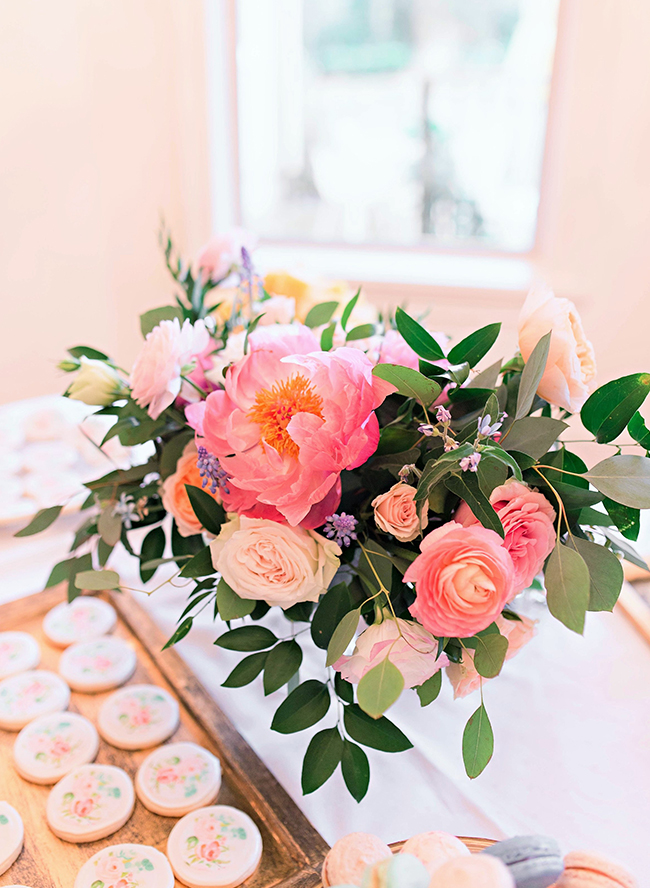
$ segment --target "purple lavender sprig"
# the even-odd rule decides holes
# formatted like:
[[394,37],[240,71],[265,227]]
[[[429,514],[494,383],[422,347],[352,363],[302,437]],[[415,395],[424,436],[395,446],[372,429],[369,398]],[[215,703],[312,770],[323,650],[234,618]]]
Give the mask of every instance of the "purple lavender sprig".
[[339,514],[333,514],[326,517],[327,522],[323,528],[323,532],[327,538],[332,539],[340,546],[350,546],[351,542],[357,539],[356,528],[358,520],[353,516],[343,512]]

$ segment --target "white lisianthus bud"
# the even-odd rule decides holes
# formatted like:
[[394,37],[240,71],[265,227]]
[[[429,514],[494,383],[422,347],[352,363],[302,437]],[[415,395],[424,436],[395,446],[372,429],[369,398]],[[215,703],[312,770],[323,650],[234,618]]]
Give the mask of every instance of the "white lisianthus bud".
[[102,361],[88,358],[81,356],[79,371],[67,392],[67,396],[72,399],[81,401],[89,405],[105,406],[111,404],[125,389],[124,383],[114,368]]

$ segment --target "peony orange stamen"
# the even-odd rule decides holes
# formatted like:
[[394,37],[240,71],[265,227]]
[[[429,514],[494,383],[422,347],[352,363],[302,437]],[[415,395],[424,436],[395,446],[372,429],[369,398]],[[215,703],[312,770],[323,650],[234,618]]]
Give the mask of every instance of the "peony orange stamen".
[[308,378],[299,373],[286,380],[275,384],[269,389],[263,389],[257,392],[254,405],[248,414],[249,419],[261,426],[261,437],[279,453],[297,458],[300,448],[291,438],[287,430],[287,426],[293,416],[299,413],[310,413],[323,419],[322,409],[323,399],[314,389]]

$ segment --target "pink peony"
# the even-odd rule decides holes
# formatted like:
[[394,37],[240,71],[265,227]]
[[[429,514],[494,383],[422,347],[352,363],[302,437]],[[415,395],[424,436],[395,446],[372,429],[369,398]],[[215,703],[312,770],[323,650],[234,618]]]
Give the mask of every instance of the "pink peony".
[[228,232],[217,234],[208,241],[199,252],[196,261],[197,268],[201,270],[205,276],[215,281],[223,280],[233,268],[241,263],[241,251],[244,246],[250,253],[256,247],[256,239],[254,235],[242,228],[234,228]]
[[438,641],[419,624],[401,619],[396,620],[388,616],[381,622],[373,624],[358,636],[353,655],[340,657],[334,666],[344,679],[357,684],[368,671],[387,657],[402,673],[406,688],[419,686],[441,668],[447,665],[448,661],[446,655],[436,658]]
[[148,407],[149,415],[156,420],[164,410],[171,405],[179,394],[182,382],[181,375],[184,368],[190,367],[197,356],[204,352],[210,342],[210,337],[203,321],[199,319],[193,326],[188,319],[184,321],[182,328],[177,318],[170,320],[164,320],[148,334],[134,365],[130,379],[133,399],[142,407]]
[[[545,560],[554,547],[556,539],[554,524],[556,513],[545,496],[521,482],[511,479],[505,484],[495,488],[490,497],[490,501],[502,522],[505,533],[504,545],[511,557],[515,568],[514,591],[518,592],[530,586],[534,578],[541,570]],[[455,515],[455,521],[465,526],[475,525],[479,523],[467,504],[462,502]]]
[[397,330],[389,329],[384,336],[380,347],[378,363],[387,363],[412,368],[410,369],[419,370],[419,359],[417,354],[406,342],[400,333]]
[[410,608],[411,614],[431,633],[440,637],[469,637],[490,625],[500,613],[513,592],[514,568],[511,558],[498,534],[481,526],[464,527],[453,521],[428,534],[420,545],[421,553],[404,574],[404,581],[415,583],[416,601]]

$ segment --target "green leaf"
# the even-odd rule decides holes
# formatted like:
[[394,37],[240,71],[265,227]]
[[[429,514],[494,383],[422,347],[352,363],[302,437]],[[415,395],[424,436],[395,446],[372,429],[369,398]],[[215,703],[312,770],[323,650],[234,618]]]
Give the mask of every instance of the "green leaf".
[[262,313],[253,318],[247,326],[244,340],[243,351],[244,355],[248,354],[248,349],[249,339],[250,335],[254,332],[258,325],[260,321],[265,314],[263,311]]
[[211,495],[201,488],[187,484],[185,486],[193,511],[204,529],[215,536],[219,534],[222,525],[225,520],[225,512],[222,506]]
[[193,618],[189,616],[182,621],[173,634],[163,647],[163,651],[174,645],[185,637],[189,632],[193,624]]
[[418,355],[426,360],[433,361],[445,358],[445,354],[439,345],[427,330],[400,308],[398,307],[395,313],[395,322],[398,329],[404,339]]
[[624,578],[623,568],[618,558],[606,547],[587,540],[574,537],[573,544],[585,562],[589,570],[590,588],[588,611],[612,611],[619,597]]
[[143,541],[140,554],[140,576],[143,583],[145,583],[155,575],[156,568],[150,569],[144,567],[145,563],[152,560],[163,558],[166,540],[164,531],[162,527],[156,527],[147,534]]
[[354,699],[353,687],[351,683],[343,678],[338,672],[335,672],[334,679],[334,687],[337,695],[344,703],[352,703]]
[[344,723],[346,731],[352,739],[365,746],[388,752],[398,752],[410,749],[413,745],[398,727],[384,716],[374,719],[369,716],[356,704],[351,704],[345,707],[344,716]]
[[638,539],[640,528],[640,510],[619,504],[604,496],[603,503],[614,523],[621,533],[628,539],[635,541]]
[[72,357],[79,358],[83,356],[94,360],[107,361],[109,360],[108,356],[102,352],[92,347],[82,345],[67,349],[68,352]]
[[641,414],[638,412],[634,414],[627,427],[632,438],[640,444],[646,451],[650,450],[650,433]]
[[41,532],[51,525],[58,517],[62,510],[63,506],[56,506],[39,510],[27,526],[14,534],[15,537],[24,537],[36,534]]
[[508,468],[504,463],[491,456],[483,457],[478,466],[477,475],[479,486],[482,491],[488,499],[496,487],[500,486],[506,482],[508,475]]
[[91,888],[105,888],[105,883],[101,880],[96,880],[92,883]]
[[200,551],[189,561],[187,561],[180,572],[180,577],[193,578],[207,576],[215,573],[215,569],[212,562],[209,544]]
[[302,601],[304,602],[299,602],[287,608],[283,609],[284,616],[291,622],[299,622],[310,623],[314,607],[314,603],[310,601]]
[[326,684],[312,679],[302,683],[290,693],[277,710],[272,720],[271,729],[284,734],[305,730],[320,721],[327,713],[330,706],[331,698]]
[[397,389],[398,393],[408,398],[414,398],[427,407],[437,399],[442,390],[439,384],[413,369],[393,364],[383,363],[375,366],[372,372],[376,376],[394,385]]
[[269,652],[266,662],[263,682],[265,696],[273,693],[289,681],[298,671],[302,662],[303,654],[301,647],[294,639],[279,643]]
[[499,375],[501,371],[502,359],[500,359],[479,373],[468,382],[468,387],[486,388],[493,389],[496,387]]
[[163,307],[152,309],[140,315],[140,325],[143,338],[164,320],[171,320],[178,319],[181,326],[183,322],[183,311],[177,306],[163,306]]
[[520,419],[527,415],[531,408],[546,366],[551,339],[552,331],[548,331],[538,342],[529,357],[522,372],[517,401],[515,420]]
[[404,678],[401,672],[391,661],[387,655],[383,660],[366,672],[359,682],[357,689],[357,698],[360,708],[374,719],[380,717],[400,696],[404,688]]
[[642,373],[626,376],[606,383],[591,394],[582,408],[580,414],[583,425],[596,436],[598,443],[608,443],[619,435],[633,418],[650,391],[650,374]]
[[583,558],[576,550],[558,543],[549,557],[544,573],[548,608],[553,615],[571,630],[579,634],[584,632],[585,615],[589,605],[590,595],[590,582],[589,569]]
[[486,767],[492,757],[494,746],[494,739],[493,732],[486,709],[482,703],[469,719],[464,730],[462,744],[463,759],[467,775],[472,779],[478,777]]
[[336,322],[332,322],[322,331],[320,344],[322,352],[332,350],[334,334],[336,329]]
[[419,481],[415,498],[415,503],[428,499],[431,491],[439,482],[453,471],[458,469],[460,460],[474,452],[473,444],[466,443],[461,445],[455,450],[443,454],[438,458],[430,459],[426,464]]
[[336,628],[345,615],[353,607],[348,587],[345,583],[339,583],[330,588],[321,598],[311,621],[311,636],[317,647],[326,650]]
[[650,507],[650,458],[642,456],[630,455],[618,455],[607,458],[588,471],[585,476],[597,490],[614,501],[632,508],[646,509]]
[[222,684],[222,687],[233,688],[245,686],[253,681],[260,673],[264,667],[268,656],[268,651],[261,651],[244,658],[231,672]]
[[214,644],[225,649],[246,652],[263,650],[269,648],[277,642],[278,640],[274,633],[265,627],[261,626],[242,626],[224,633],[215,640]]
[[474,367],[487,353],[497,340],[502,324],[496,323],[484,327],[472,333],[452,348],[448,354],[448,359],[452,364],[469,363],[470,367]]
[[392,427],[387,427],[381,431],[379,443],[375,452],[375,456],[387,455],[399,453],[409,450],[422,437],[417,431]]
[[48,578],[45,588],[50,588],[66,581],[71,582],[75,575],[80,572],[92,570],[92,558],[89,552],[82,556],[70,558],[60,562],[53,567]]
[[331,666],[342,656],[355,635],[359,623],[360,615],[360,609],[356,609],[345,614],[333,632],[330,642],[327,649],[326,666]]
[[590,507],[586,507],[582,509],[578,518],[578,524],[594,527],[610,527],[616,523],[613,520],[609,515],[596,510]]
[[193,439],[194,435],[193,431],[182,431],[176,435],[163,445],[162,453],[160,459],[159,469],[162,480],[164,480],[175,472],[178,461],[186,445]]
[[77,573],[74,580],[75,588],[86,591],[93,591],[110,590],[119,588],[120,582],[119,574],[112,570],[90,570]]
[[329,323],[334,313],[338,307],[339,303],[335,301],[327,301],[329,302],[320,303],[312,307],[305,318],[304,324],[308,327],[313,328],[321,326]]
[[481,489],[476,474],[467,472],[462,475],[453,474],[445,480],[445,486],[464,500],[483,526],[498,533],[503,540],[505,534],[502,522],[488,499]]
[[217,608],[221,619],[227,622],[244,617],[252,613],[256,605],[256,601],[242,598],[231,588],[223,578],[220,578],[217,588]]
[[[171,542],[172,554],[179,557],[177,563],[179,567],[183,567],[186,561],[185,555],[193,556],[204,550],[205,546],[202,536],[198,534],[187,537],[182,536],[179,532],[175,520],[172,521]],[[125,533],[123,533],[122,538],[123,544],[125,539]]]
[[508,639],[500,634],[495,633],[475,636],[475,643],[474,665],[479,675],[488,678],[496,677],[500,672],[503,665],[508,648]]
[[522,452],[538,460],[544,455],[569,425],[565,422],[548,417],[524,417],[514,422],[507,431],[502,440],[501,445],[505,450]]
[[109,545],[100,537],[98,541],[97,552],[98,559],[100,567],[105,567],[106,564],[112,552],[114,547]]
[[366,324],[359,325],[355,327],[346,334],[346,342],[364,339],[374,335],[375,331],[375,325],[370,323],[364,323]]
[[341,318],[341,325],[344,331],[347,329],[347,324],[353,310],[360,296],[361,288],[359,288],[354,296],[349,300],[344,309]]
[[609,541],[613,550],[621,554],[624,559],[646,571],[650,572],[650,568],[646,562],[626,540],[622,539],[609,529],[603,527],[602,532]]
[[340,762],[343,753],[344,743],[338,729],[335,727],[323,730],[314,735],[309,744],[303,762],[301,781],[303,795],[310,794],[322,786],[333,774]]
[[341,761],[341,768],[344,781],[349,792],[357,802],[361,802],[368,790],[370,775],[369,761],[365,751],[345,738]]
[[357,569],[361,573],[379,590],[379,585],[377,577],[386,590],[390,591],[392,583],[392,560],[387,551],[378,543],[373,540],[367,540],[362,549]]
[[114,502],[108,502],[104,507],[101,512],[97,522],[97,528],[100,535],[105,542],[111,546],[115,546],[120,539],[122,526],[122,519],[120,514],[114,512],[115,505]]
[[427,706],[438,698],[442,685],[442,670],[439,669],[437,672],[419,686],[416,687],[415,690],[420,700],[421,707]]
[[499,446],[495,444],[496,445],[486,445],[482,451],[482,459],[486,456],[492,456],[503,463],[505,465],[512,469],[514,477],[521,482],[522,478],[522,474],[519,465],[514,457]]

